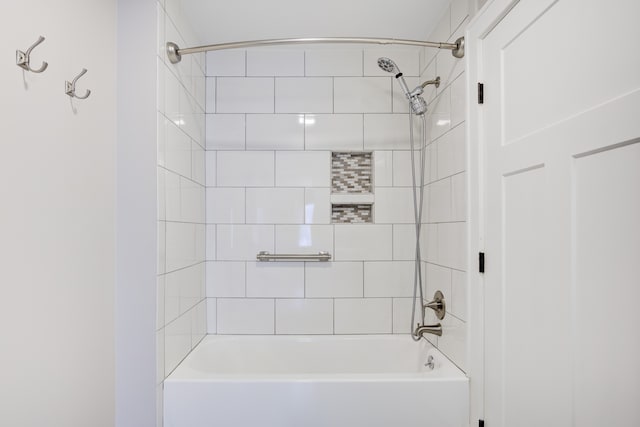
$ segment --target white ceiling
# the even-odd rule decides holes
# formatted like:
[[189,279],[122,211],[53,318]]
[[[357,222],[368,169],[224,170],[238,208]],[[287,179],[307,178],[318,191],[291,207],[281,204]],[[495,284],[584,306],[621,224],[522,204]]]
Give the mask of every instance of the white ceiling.
[[443,14],[451,0],[223,0],[181,0],[182,13],[192,25],[198,38],[205,44],[277,38],[326,37],[374,37],[425,40]]

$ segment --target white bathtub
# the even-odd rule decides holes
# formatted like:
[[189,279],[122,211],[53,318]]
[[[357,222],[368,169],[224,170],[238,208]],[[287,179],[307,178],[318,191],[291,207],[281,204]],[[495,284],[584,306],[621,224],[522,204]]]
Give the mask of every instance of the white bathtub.
[[[419,427],[455,427],[468,426],[468,380],[464,374],[425,340],[416,343],[408,335],[332,336],[212,336],[206,337],[166,380],[164,387],[164,427]],[[432,371],[425,365],[429,355],[433,355],[435,366]]]

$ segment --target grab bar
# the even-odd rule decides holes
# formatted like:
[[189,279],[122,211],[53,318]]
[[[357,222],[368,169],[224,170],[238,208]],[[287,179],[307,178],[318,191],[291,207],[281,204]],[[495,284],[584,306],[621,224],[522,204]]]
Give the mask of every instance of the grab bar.
[[271,254],[267,251],[261,251],[256,256],[257,260],[262,261],[282,261],[286,260],[299,261],[320,261],[325,262],[331,260],[332,255],[325,251],[321,251],[316,254]]

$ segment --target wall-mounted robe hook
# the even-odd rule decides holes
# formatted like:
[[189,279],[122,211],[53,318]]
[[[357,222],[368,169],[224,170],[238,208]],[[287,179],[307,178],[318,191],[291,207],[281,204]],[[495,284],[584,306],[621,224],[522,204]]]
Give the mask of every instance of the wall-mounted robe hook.
[[30,55],[32,50],[46,39],[40,35],[38,40],[32,45],[28,48],[26,52],[16,50],[16,65],[28,71],[36,73],[40,73],[44,71],[47,67],[48,63],[44,61],[39,69],[35,69],[31,68],[30,63]]
[[91,91],[87,89],[85,95],[81,96],[77,96],[75,86],[78,79],[84,75],[88,71],[83,68],[79,75],[74,78],[72,82],[66,81],[65,84],[65,93],[69,96],[73,98],[82,99],[87,99],[91,92]]

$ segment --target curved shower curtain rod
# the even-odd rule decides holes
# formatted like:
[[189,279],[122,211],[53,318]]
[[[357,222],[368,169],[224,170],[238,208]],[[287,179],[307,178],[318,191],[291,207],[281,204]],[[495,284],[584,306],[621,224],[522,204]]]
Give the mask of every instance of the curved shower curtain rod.
[[198,53],[219,50],[273,45],[300,44],[331,43],[379,44],[383,45],[392,44],[396,44],[429,47],[441,49],[448,49],[452,51],[452,55],[457,58],[462,58],[464,55],[464,37],[460,37],[453,43],[436,42],[412,40],[376,38],[356,38],[334,37],[326,37],[322,38],[302,38],[274,39],[247,41],[216,44],[206,45],[188,48],[181,48],[175,43],[168,41],[166,45],[167,55],[171,63],[175,64],[180,62],[182,55]]

